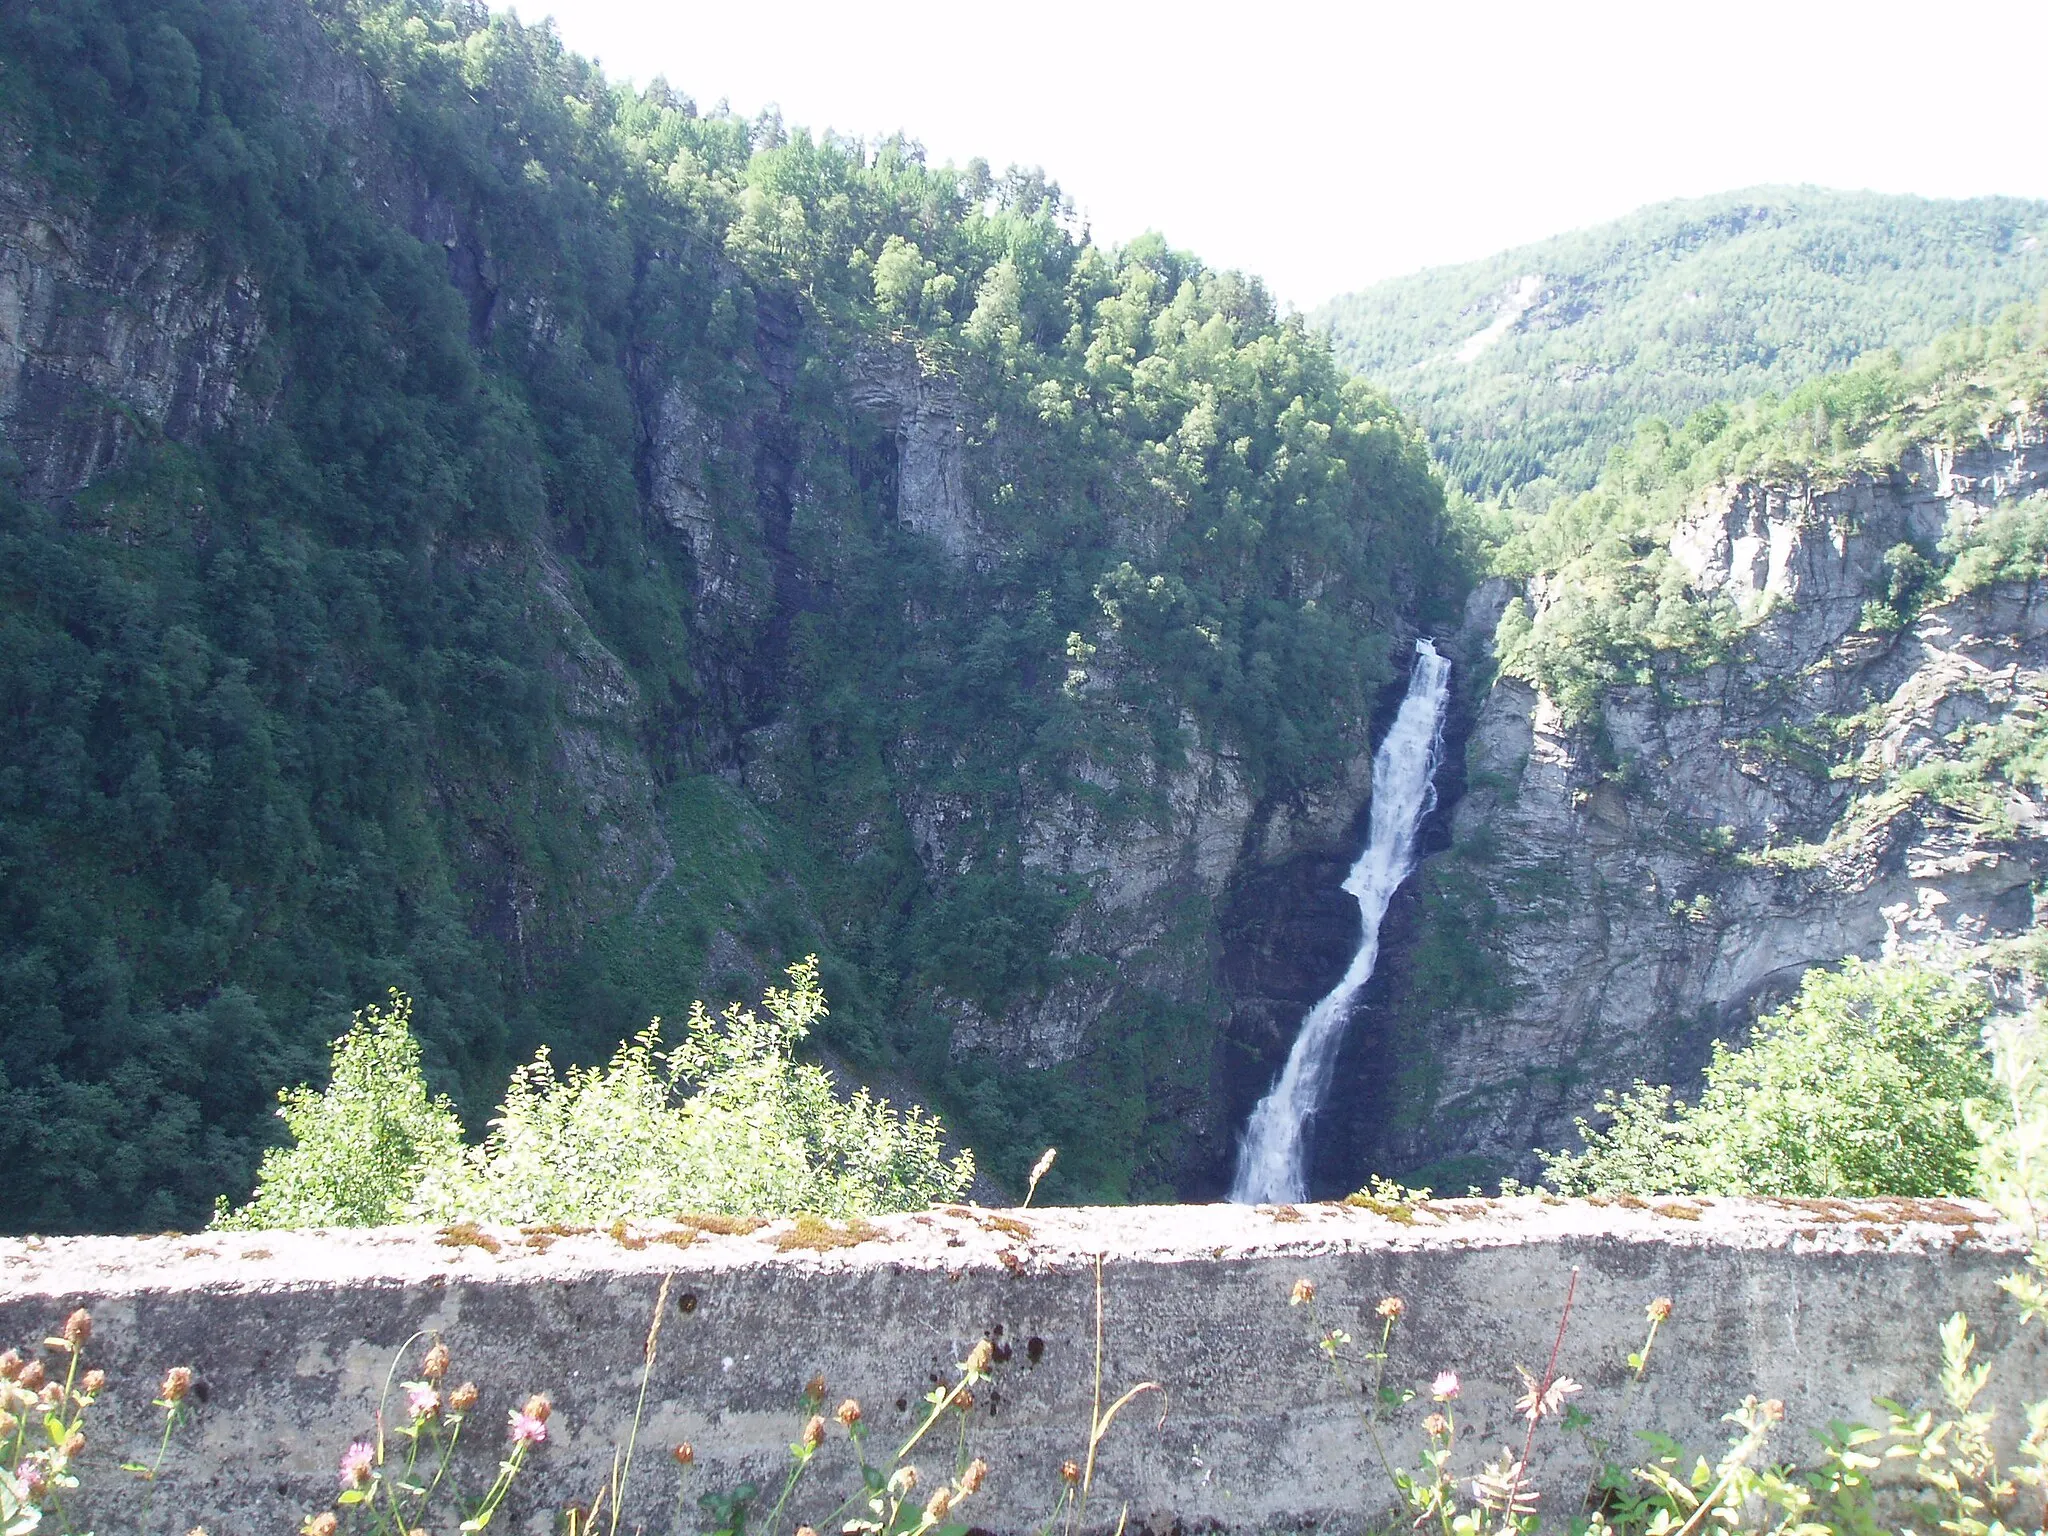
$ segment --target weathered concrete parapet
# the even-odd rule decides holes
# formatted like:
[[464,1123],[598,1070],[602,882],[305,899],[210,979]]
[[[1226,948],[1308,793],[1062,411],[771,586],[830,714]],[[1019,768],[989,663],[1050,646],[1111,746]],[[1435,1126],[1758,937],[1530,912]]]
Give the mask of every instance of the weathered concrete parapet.
[[[780,1479],[809,1377],[862,1401],[876,1448],[894,1448],[922,1408],[921,1395],[985,1335],[1005,1357],[974,1409],[973,1447],[993,1468],[965,1515],[1002,1532],[1034,1528],[1053,1500],[1060,1461],[1083,1454],[1094,1368],[1095,1256],[1106,1299],[1105,1395],[1149,1378],[1167,1389],[1136,1404],[1105,1441],[1094,1512],[1111,1521],[1127,1501],[1134,1523],[1262,1530],[1358,1521],[1389,1502],[1386,1481],[1360,1431],[1355,1391],[1337,1388],[1289,1294],[1298,1275],[1315,1280],[1319,1321],[1372,1341],[1380,1297],[1404,1298],[1386,1380],[1425,1391],[1436,1371],[1457,1370],[1472,1465],[1520,1437],[1518,1364],[1542,1371],[1573,1266],[1580,1278],[1560,1361],[1607,1440],[1652,1425],[1709,1452],[1725,1442],[1719,1416],[1751,1391],[1788,1404],[1776,1456],[1809,1454],[1811,1429],[1835,1418],[1881,1421],[1870,1399],[1932,1392],[1941,1319],[1960,1308],[1978,1327],[2003,1421],[2042,1380],[2039,1334],[2022,1334],[1996,1283],[2024,1254],[2022,1237],[1981,1205],[1940,1202],[1660,1201],[1649,1207],[1530,1199],[1439,1202],[1387,1215],[1337,1206],[1128,1208],[995,1213],[958,1207],[876,1221],[874,1238],[822,1252],[788,1247],[789,1222],[726,1237],[661,1226],[579,1235],[404,1230],[0,1241],[0,1343],[31,1344],[80,1303],[96,1317],[90,1358],[113,1376],[86,1460],[107,1468],[154,1444],[147,1399],[165,1366],[195,1366],[206,1399],[156,1490],[150,1530],[287,1533],[332,1497],[338,1453],[369,1427],[396,1350],[419,1330],[440,1330],[463,1377],[483,1386],[471,1479],[489,1474],[506,1410],[533,1389],[554,1395],[553,1431],[509,1523],[537,1533],[600,1486],[631,1420],[651,1310],[663,1275],[674,1275],[624,1529],[669,1530],[676,1508],[675,1441],[698,1448],[689,1494]],[[1628,1351],[1640,1345],[1646,1302],[1665,1294],[1676,1304],[1627,1427],[1615,1422]],[[1562,1507],[1585,1485],[1584,1453],[1547,1424],[1538,1435],[1534,1479]],[[849,1452],[836,1425],[797,1512],[819,1523],[851,1485]],[[85,1488],[102,1535],[141,1526],[139,1490],[103,1473]],[[1388,1449],[1413,1464],[1421,1404],[1395,1414]],[[936,1476],[951,1459],[950,1443],[914,1457]]]

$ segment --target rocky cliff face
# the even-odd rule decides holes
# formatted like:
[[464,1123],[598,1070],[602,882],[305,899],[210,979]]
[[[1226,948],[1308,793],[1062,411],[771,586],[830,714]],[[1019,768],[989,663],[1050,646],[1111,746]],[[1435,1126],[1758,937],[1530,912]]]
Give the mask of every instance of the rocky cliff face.
[[215,270],[197,240],[163,236],[142,221],[127,220],[107,229],[78,209],[58,205],[17,168],[0,168],[0,426],[30,492],[44,497],[70,494],[123,461],[136,442],[152,436],[189,440],[226,426],[239,407],[262,411],[264,401],[248,398],[244,376],[265,334],[259,295],[247,275]]
[[[1514,678],[1495,682],[1480,701],[1464,752],[1467,785],[1408,898],[1405,929],[1357,1027],[1334,1141],[1352,1161],[1457,1186],[1498,1172],[1534,1177],[1533,1147],[1561,1147],[1603,1091],[1639,1080],[1684,1084],[1701,1067],[1712,1039],[1738,1037],[1758,1010],[1781,999],[1808,967],[1879,951],[1890,935],[1941,932],[1974,940],[2022,934],[2036,925],[2036,887],[2048,865],[2048,825],[2038,793],[1995,780],[1964,798],[1938,788],[1945,770],[1970,776],[1975,726],[2036,719],[2048,700],[2048,592],[2008,582],[1931,602],[1900,627],[1870,621],[1866,606],[1887,593],[1886,553],[1905,543],[1932,554],[1940,537],[2045,484],[2048,423],[2026,414],[1966,451],[1923,447],[1894,472],[1831,486],[1738,484],[1711,492],[1684,517],[1668,542],[1699,595],[1731,597],[1747,621],[1734,659],[1702,670],[1666,655],[1653,684],[1610,691],[1590,725],[1568,730],[1551,700]],[[1476,628],[1485,633],[1510,593],[1498,582],[1474,595]]]

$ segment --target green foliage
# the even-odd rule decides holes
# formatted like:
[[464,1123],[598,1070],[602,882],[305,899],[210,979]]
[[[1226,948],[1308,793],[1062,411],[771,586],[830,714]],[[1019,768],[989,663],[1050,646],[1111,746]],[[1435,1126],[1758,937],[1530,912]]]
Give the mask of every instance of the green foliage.
[[1947,596],[1956,597],[2003,581],[2036,582],[2048,577],[2048,495],[2037,494],[2018,503],[1997,508],[1970,526],[1952,531],[1942,550],[1953,558],[1942,584]]
[[[1526,508],[1591,486],[1607,457],[1646,416],[1681,419],[1708,405],[1771,393],[1781,397],[1876,350],[1919,348],[1953,326],[1981,323],[2048,287],[2048,204],[1999,197],[1956,201],[1803,188],[1759,188],[1645,208],[1620,220],[1456,267],[1434,269],[1333,299],[1313,317],[1332,329],[1340,358],[1417,411],[1454,479],[1476,496],[1522,489]],[[1471,350],[1474,337],[1502,314],[1527,309],[1490,344]],[[1814,423],[1824,445],[1835,423]]]
[[[308,1077],[351,1000],[397,985],[412,997],[426,1066],[474,1119],[513,1063],[547,1040],[569,1061],[600,1059],[635,1021],[817,949],[840,1005],[821,1027],[866,1064],[913,1063],[939,1078],[924,1003],[941,987],[998,1012],[1072,977],[1049,938],[1090,893],[1030,872],[1025,839],[1044,803],[1067,798],[1118,826],[1156,815],[1159,777],[1194,746],[1231,751],[1255,795],[1326,785],[1357,745],[1390,667],[1391,624],[1453,619],[1466,570],[1419,436],[1250,278],[1211,270],[1151,235],[1117,251],[1090,244],[1042,174],[930,166],[914,143],[865,144],[699,109],[666,87],[617,88],[541,26],[442,0],[354,0],[305,12],[291,0],[65,0],[0,11],[0,109],[32,177],[86,224],[191,241],[208,273],[250,278],[267,338],[240,382],[252,410],[203,443],[145,443],[127,469],[52,507],[0,482],[0,1158],[65,1172],[0,1188],[0,1227],[51,1230],[189,1225],[221,1190],[248,1188],[277,1085]],[[1021,1079],[1038,1120],[1005,1176],[1057,1142],[1069,1199],[1166,1187],[1190,1062],[1157,1047],[1139,995],[1111,1026],[1146,1038],[1118,1072]],[[908,364],[960,403],[973,558],[959,561],[899,519],[897,434],[841,385],[851,371]],[[635,757],[669,790],[675,872],[655,889],[622,889],[612,832],[579,776]],[[687,533],[642,503],[650,426],[672,402],[695,426],[706,520]],[[759,799],[704,834],[748,845],[731,867],[690,841],[707,823],[675,808],[743,761]],[[934,799],[959,806],[942,863],[922,858],[902,808]],[[363,115],[315,113],[331,76]]]
[[[1915,443],[1979,441],[2017,412],[2048,398],[2048,305],[2013,307],[1990,324],[1947,333],[1909,361],[1891,352],[1866,358],[1847,371],[1811,380],[1788,395],[1706,407],[1677,429],[1654,417],[1638,424],[1630,441],[1613,451],[1596,487],[1525,518],[1493,555],[1495,568],[1541,590],[1535,613],[1520,598],[1505,611],[1495,640],[1500,671],[1540,685],[1572,725],[1592,722],[1606,689],[1655,683],[1665,674],[1713,665],[1737,653],[1745,628],[1765,615],[1739,612],[1724,598],[1696,593],[1667,547],[1672,526],[1704,487],[1735,480],[1836,481],[1854,472],[1885,472]],[[1940,552],[1955,563],[1946,574],[1921,551],[1902,543],[1888,553],[1885,593],[1865,606],[1863,628],[1881,633],[1899,630],[1934,596],[2029,571],[2039,514],[2029,503],[1955,532]]]
[[1838,971],[1809,970],[1795,999],[1759,1020],[1748,1044],[1735,1051],[1718,1042],[1697,1104],[1674,1102],[1670,1089],[1639,1083],[1625,1096],[1608,1095],[1599,1106],[1606,1127],[1577,1122],[1585,1150],[1544,1154],[1547,1182],[1562,1192],[1705,1193],[1787,1196],[1954,1195],[1976,1192],[1978,1138],[1969,1118],[1991,1085],[1980,1037],[1991,1003],[1982,980],[1903,955],[1871,963],[1849,958]]
[[792,1052],[826,1010],[813,958],[789,967],[790,988],[768,988],[760,1014],[734,1003],[716,1020],[699,1004],[692,1008],[683,1040],[664,1051],[658,1022],[619,1048],[607,1066],[558,1075],[546,1051],[515,1073],[488,1137],[459,1161],[432,1166],[411,1205],[415,1214],[438,1220],[598,1222],[690,1212],[767,1215],[808,1212],[842,1217],[925,1206],[962,1197],[974,1177],[972,1154],[944,1159],[938,1123],[914,1108],[903,1114],[863,1090],[842,1101],[822,1067],[793,1060]]
[[304,1085],[281,1092],[279,1114],[292,1138],[292,1145],[265,1152],[251,1201],[233,1210],[222,1198],[213,1225],[230,1230],[380,1225],[406,1220],[415,1191],[429,1171],[453,1163],[461,1151],[462,1127],[447,1097],[430,1097],[422,1069],[420,1048],[411,1031],[411,1000],[394,992],[389,1006],[359,1010],[349,1031],[334,1043],[329,1085],[318,1093]]
[[914,1107],[904,1113],[862,1091],[842,1100],[825,1071],[792,1055],[827,1011],[814,958],[789,967],[790,988],[767,988],[761,1013],[733,1003],[716,1019],[697,1003],[681,1042],[664,1051],[658,1021],[619,1047],[606,1067],[557,1072],[547,1048],[514,1073],[490,1133],[480,1145],[463,1150],[461,1127],[446,1099],[428,1099],[406,999],[364,1011],[335,1048],[331,1082],[322,1094],[301,1086],[280,1096],[294,1145],[266,1153],[252,1201],[232,1211],[223,1202],[215,1225],[235,1229],[379,1224],[404,1220],[592,1223],[685,1213],[853,1215],[922,1207],[963,1196],[974,1177],[971,1153],[945,1159],[939,1123]]

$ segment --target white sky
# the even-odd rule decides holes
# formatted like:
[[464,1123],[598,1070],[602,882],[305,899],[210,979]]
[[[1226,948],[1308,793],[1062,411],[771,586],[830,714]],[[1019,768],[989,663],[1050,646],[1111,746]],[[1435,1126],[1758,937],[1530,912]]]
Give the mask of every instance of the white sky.
[[932,162],[1042,165],[1086,214],[1098,239],[1116,242],[1153,227],[1211,264],[1260,272],[1278,296],[1305,309],[1335,293],[1419,267],[1466,259],[1618,215],[1645,203],[1775,181],[1936,195],[2048,195],[2038,82],[2048,51],[2045,0],[1902,4],[1895,0],[1525,0],[1521,4],[1287,0],[1231,7],[1046,0],[1000,6],[913,1],[516,0],[526,20],[552,13],[568,46],[601,60],[610,75],[643,82],[659,73],[707,108],[723,97],[744,114],[778,103],[788,123],[874,139],[899,129],[925,144]]

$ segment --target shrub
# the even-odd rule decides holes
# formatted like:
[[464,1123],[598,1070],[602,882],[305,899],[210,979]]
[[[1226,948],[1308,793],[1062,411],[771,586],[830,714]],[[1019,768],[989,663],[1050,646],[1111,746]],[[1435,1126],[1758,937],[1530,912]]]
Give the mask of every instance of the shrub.
[[701,1003],[693,1006],[683,1040],[664,1050],[659,1020],[619,1048],[605,1067],[558,1073],[546,1049],[514,1075],[487,1140],[459,1156],[427,1164],[407,1207],[411,1215],[441,1220],[595,1221],[696,1211],[748,1215],[806,1212],[842,1216],[924,1207],[963,1194],[974,1176],[971,1153],[945,1160],[939,1123],[914,1107],[904,1113],[862,1091],[843,1101],[823,1068],[794,1060],[793,1050],[827,1009],[813,957],[789,968],[790,988],[769,988],[760,1012],[733,1004],[714,1020]]
[[257,1188],[248,1204],[234,1211],[220,1198],[213,1225],[231,1229],[378,1225],[402,1220],[427,1168],[453,1163],[461,1151],[462,1127],[448,1098],[429,1095],[411,1025],[411,1000],[393,990],[388,1007],[359,1010],[348,1032],[335,1042],[329,1086],[318,1094],[305,1085],[281,1092],[279,1113],[293,1137],[292,1146],[267,1150],[259,1167]]
[[1561,1192],[1712,1193],[1788,1196],[1949,1195],[1976,1191],[1979,1138],[1969,1116],[1992,1082],[1980,1039],[1991,1003],[1975,976],[1902,955],[1871,963],[1849,958],[1839,971],[1810,971],[1793,1001],[1760,1020],[1749,1044],[1738,1051],[1718,1043],[1697,1105],[1674,1101],[1671,1089],[1638,1082],[1626,1096],[1607,1095],[1598,1109],[1610,1122],[1598,1131],[1581,1118],[1582,1153],[1545,1153],[1546,1181]]

